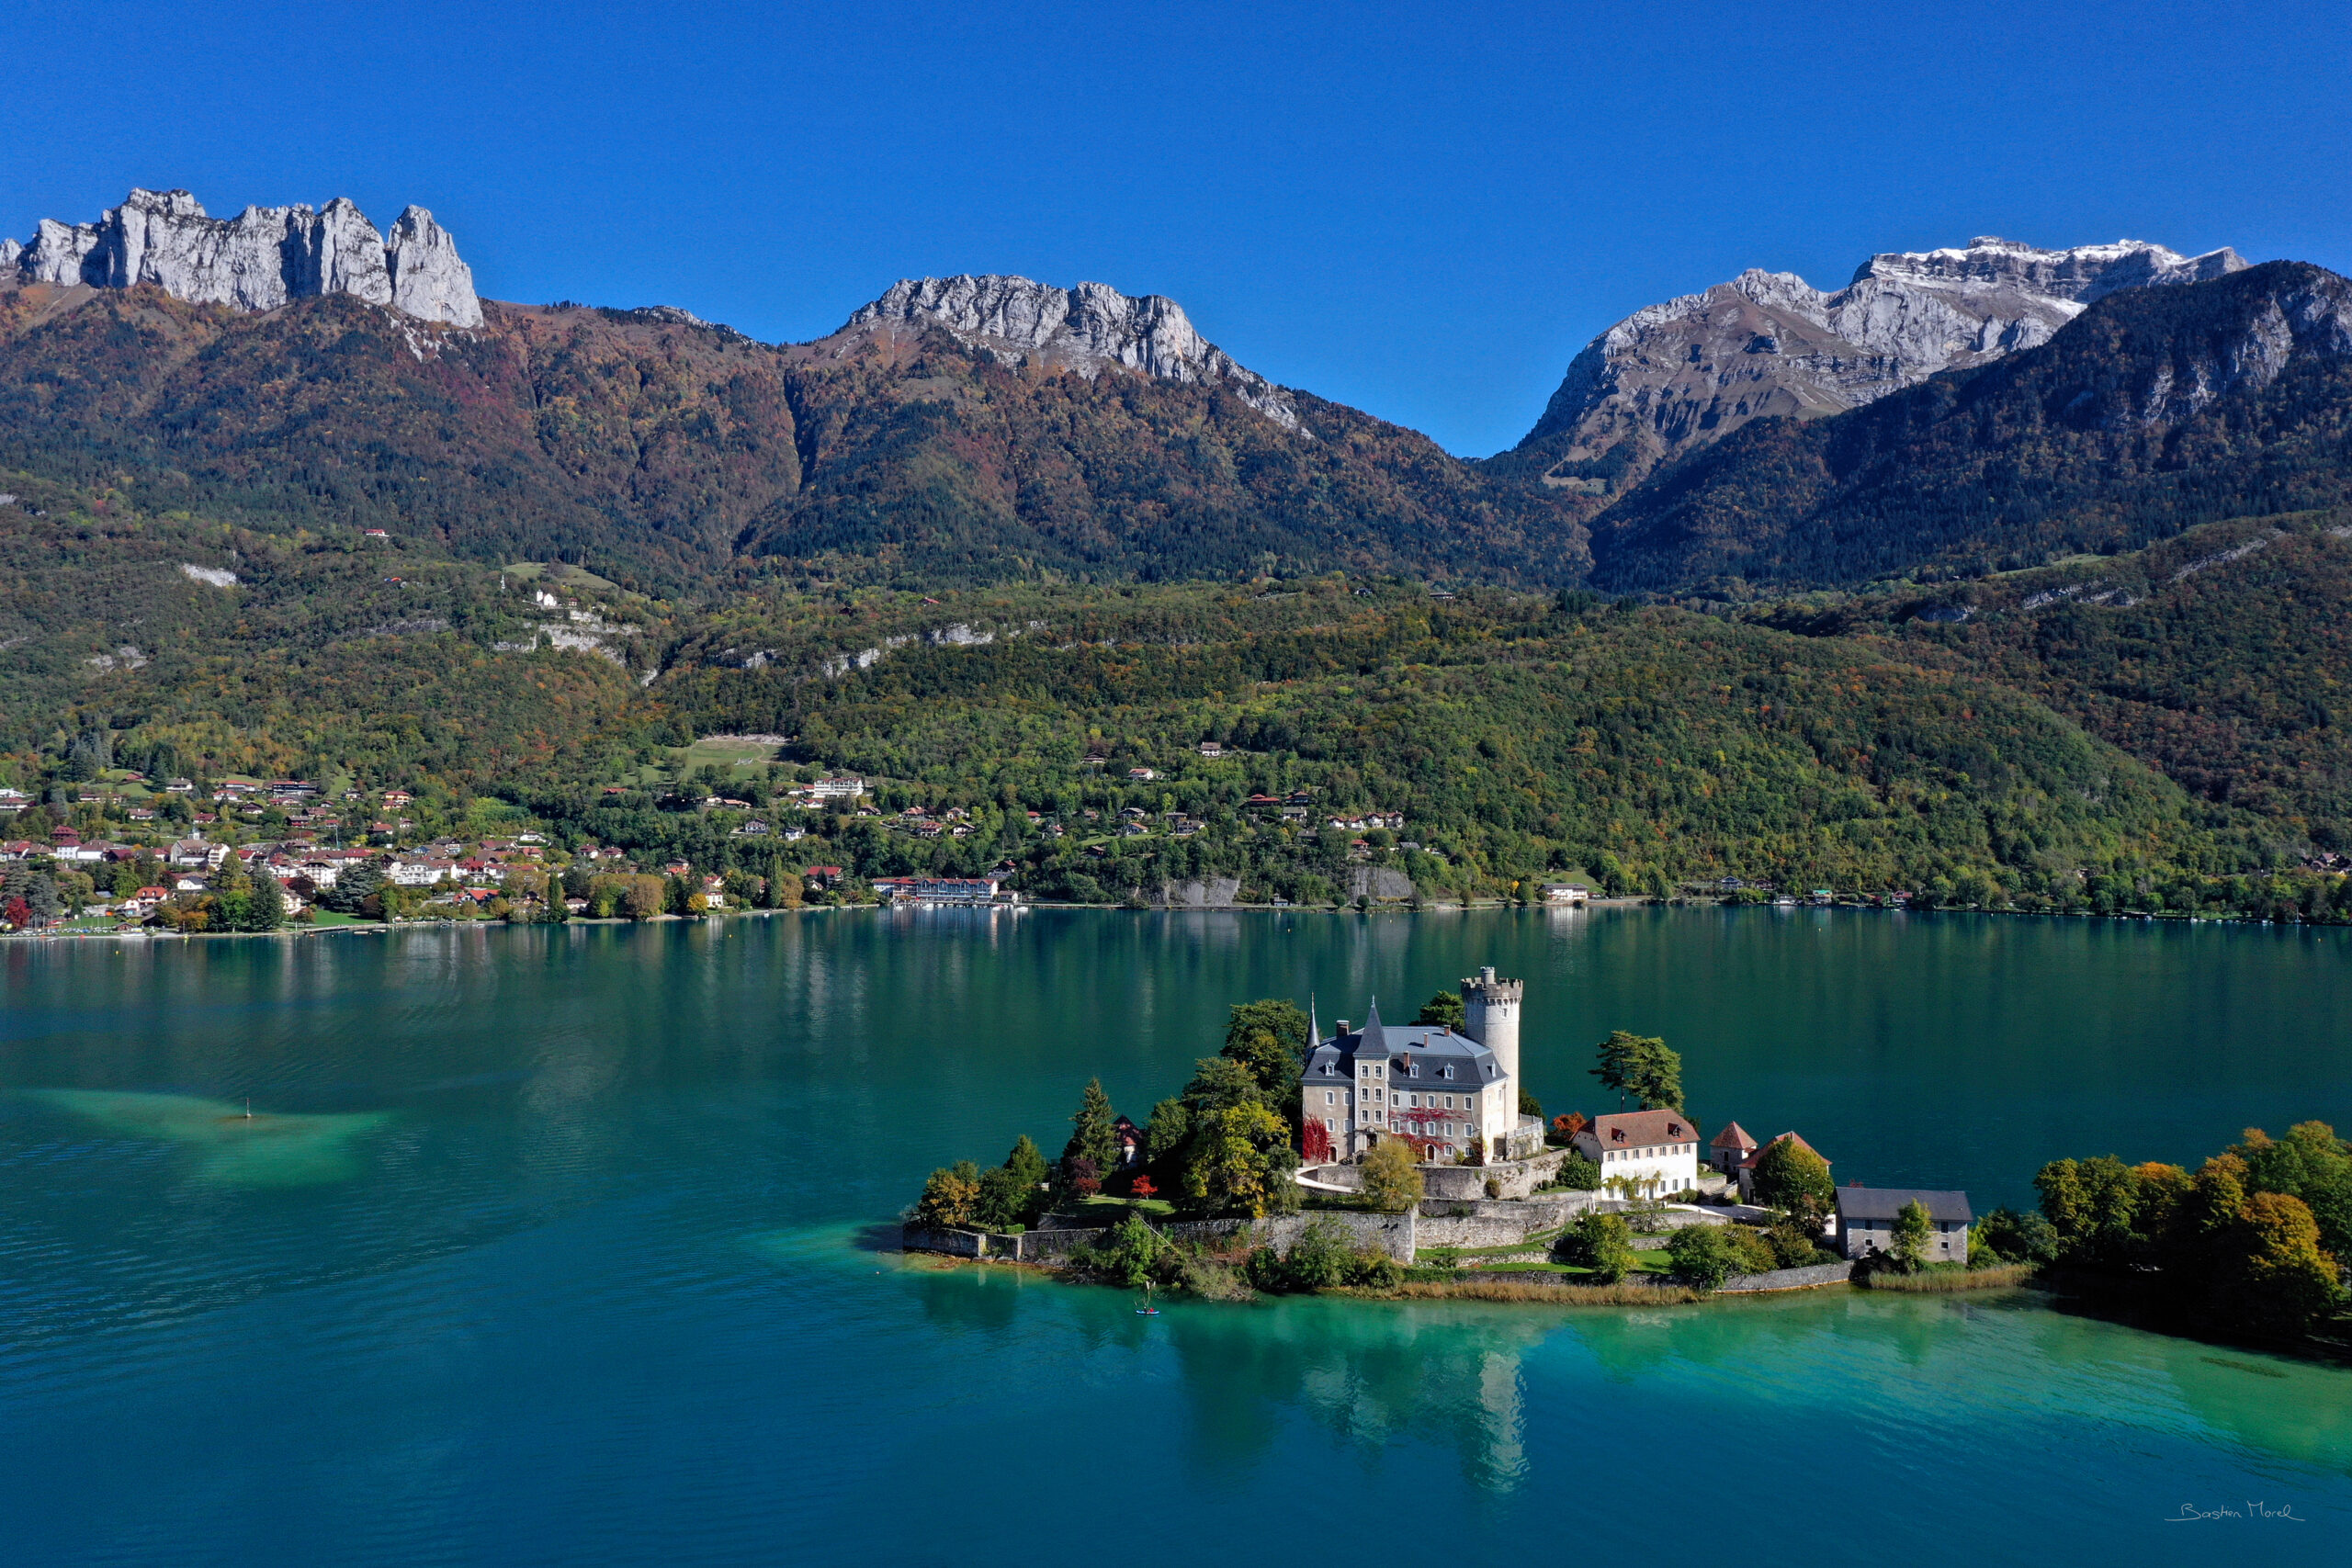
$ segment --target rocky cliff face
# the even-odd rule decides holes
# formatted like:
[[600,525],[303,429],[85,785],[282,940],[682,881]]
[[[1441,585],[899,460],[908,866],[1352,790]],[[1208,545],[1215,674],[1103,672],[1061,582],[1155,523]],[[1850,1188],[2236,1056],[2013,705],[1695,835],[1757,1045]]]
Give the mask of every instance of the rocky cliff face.
[[1544,460],[1546,482],[1600,488],[1607,477],[1620,489],[1657,463],[1720,438],[1753,419],[1774,415],[1816,417],[1860,406],[1944,370],[1977,365],[2043,343],[2091,303],[2118,290],[2202,281],[2244,269],[2246,264],[2227,247],[2192,259],[2150,243],[2128,241],[2055,251],[1984,236],[1964,247],[1875,255],[1836,292],[1815,290],[1796,275],[1749,269],[1734,281],[1640,310],[1597,337],[1579,354],[1519,453]]
[[857,310],[841,331],[845,333],[882,326],[936,323],[966,344],[1018,366],[1036,362],[1076,371],[1091,378],[1113,364],[1153,378],[1185,384],[1220,383],[1285,429],[1300,430],[1291,396],[1204,340],[1176,301],[1158,295],[1130,298],[1102,284],[1082,282],[1068,290],[1011,275],[901,280],[881,298]]
[[211,219],[189,192],[134,189],[120,206],[104,212],[96,223],[71,226],[44,219],[30,243],[0,243],[0,271],[26,283],[121,288],[150,282],[175,298],[253,311],[277,309],[290,300],[342,292],[427,321],[470,328],[483,321],[469,267],[458,256],[453,239],[420,206],[405,209],[387,239],[349,199],[337,198],[323,209],[250,207],[232,220]]
[[2352,505],[2352,467],[2344,462],[2345,430],[2352,427],[2352,280],[2306,264],[2272,262],[2186,287],[2113,288],[2044,344],[1959,374],[1935,377],[1828,420],[1757,422],[1657,474],[1597,514],[1590,526],[1596,588],[1698,592],[1737,600],[1801,588],[1982,576],[2136,549],[2211,519],[2331,510]]

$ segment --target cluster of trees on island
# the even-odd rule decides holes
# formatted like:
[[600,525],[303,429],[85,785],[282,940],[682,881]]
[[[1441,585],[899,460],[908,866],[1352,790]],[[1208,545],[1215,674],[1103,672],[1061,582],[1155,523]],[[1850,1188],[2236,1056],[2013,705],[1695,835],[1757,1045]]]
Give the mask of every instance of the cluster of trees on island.
[[2324,1122],[2296,1123],[2279,1139],[2255,1128],[2194,1171],[2161,1161],[2130,1165],[2114,1156],[2054,1161],[2036,1175],[2041,1214],[1986,1216],[1986,1239],[1996,1247],[2085,1274],[2131,1282],[2161,1316],[2202,1332],[2284,1342],[2327,1331],[2347,1306],[2341,1263],[2352,1255],[2352,1147]]
[[1116,1111],[1098,1079],[1087,1083],[1060,1157],[1048,1165],[1030,1136],[1022,1134],[1002,1166],[986,1171],[968,1161],[933,1171],[913,1210],[918,1222],[937,1227],[1001,1229],[1032,1224],[1049,1209],[1110,1193],[1203,1215],[1261,1217],[1297,1211],[1303,1195],[1292,1177],[1300,1165],[1296,1085],[1312,1033],[1307,1015],[1287,1000],[1270,999],[1234,1006],[1220,1054],[1196,1062],[1193,1076],[1180,1093],[1159,1100],[1141,1127],[1140,1158],[1129,1165],[1122,1146]]

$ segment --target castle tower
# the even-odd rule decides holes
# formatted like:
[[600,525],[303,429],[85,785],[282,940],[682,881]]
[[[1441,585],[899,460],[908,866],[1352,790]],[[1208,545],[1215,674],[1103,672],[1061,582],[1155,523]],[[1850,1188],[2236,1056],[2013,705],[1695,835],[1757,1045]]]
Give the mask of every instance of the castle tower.
[[1478,976],[1464,977],[1461,983],[1466,1015],[1464,1032],[1487,1047],[1494,1055],[1498,1065],[1512,1082],[1514,1092],[1520,1088],[1520,1018],[1525,983],[1518,979],[1498,979],[1493,966],[1485,966]]

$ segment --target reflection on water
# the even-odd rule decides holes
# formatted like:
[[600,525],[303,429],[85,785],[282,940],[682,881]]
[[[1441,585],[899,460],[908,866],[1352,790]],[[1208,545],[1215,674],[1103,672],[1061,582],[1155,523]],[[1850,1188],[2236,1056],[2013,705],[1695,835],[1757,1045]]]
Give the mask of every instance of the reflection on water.
[[[1707,1103],[1833,1147],[1840,1171],[2030,1202],[2024,1178],[2055,1153],[2184,1156],[2341,1100],[2352,1085],[2352,938],[1652,910],[1406,919],[931,911],[650,927],[404,932],[369,942],[167,945],[139,953],[0,947],[0,1083],[51,1087],[0,1096],[0,1483],[14,1562],[671,1563],[1171,1560],[1172,1543],[1209,1538],[1221,1568],[1416,1555],[1656,1554],[1660,1540],[1792,1540],[1820,1567],[1982,1555],[2083,1563],[2177,1562],[2179,1503],[2269,1495],[2319,1524],[2229,1546],[2252,1562],[2317,1561],[2352,1525],[2352,1374],[2053,1313],[2032,1292],[1917,1299],[1847,1291],[1671,1310],[1296,1298],[1231,1306],[1173,1299],[1145,1319],[1127,1292],[896,1255],[894,1216],[942,1158],[999,1158],[1023,1131],[1055,1148],[1077,1087],[1093,1076],[1132,1114],[1182,1081],[1239,997],[1423,996],[1487,961],[1530,979],[1525,1056],[1536,1091],[1589,1110],[1589,1043],[1619,1026],[1675,1039]],[[1961,1499],[1837,1526],[1807,1511],[1831,1476],[1860,1496]],[[1153,1526],[1207,1517],[1210,1538]]]
[[1464,1479],[1482,1491],[1505,1494],[1527,1476],[1521,1358],[1560,1327],[1558,1315],[1464,1306],[1364,1303],[1340,1299],[1269,1301],[1246,1308],[1187,1303],[1167,1314],[1169,1343],[1183,1370],[1194,1462],[1220,1471],[1265,1456],[1284,1431],[1283,1411],[1305,1410],[1334,1443],[1367,1458],[1407,1438],[1451,1450],[1460,1457]]
[[[1163,1297],[1159,1318],[1137,1317],[1125,1293],[999,1267],[923,1261],[904,1268],[925,1323],[956,1339],[959,1357],[989,1357],[1032,1342],[1047,1322],[1074,1337],[1073,1360],[1170,1359],[1184,1410],[1180,1440],[1189,1467],[1205,1482],[1288,1461],[1302,1415],[1317,1428],[1312,1444],[1367,1466],[1403,1443],[1453,1452],[1464,1483],[1490,1498],[1511,1495],[1560,1461],[1560,1426],[1580,1409],[1675,1408],[1678,1429],[1751,1422],[1765,1409],[1799,1427],[1859,1433],[1900,1451],[1928,1453],[1971,1430],[2030,1449],[2036,1427],[2060,1426],[2094,1448],[2221,1444],[2256,1459],[2352,1475],[2352,1370],[2201,1345],[2047,1311],[2038,1292],[2016,1289],[1971,1297],[1914,1297],[1842,1289],[1656,1309],[1281,1297],[1241,1305]],[[847,1250],[841,1235],[797,1231],[756,1245],[785,1269],[872,1268],[879,1259]]]
[[177,1144],[196,1153],[195,1174],[202,1180],[241,1187],[296,1187],[344,1181],[362,1168],[352,1142],[390,1121],[389,1112],[280,1114],[195,1096],[89,1089],[40,1089],[26,1091],[37,1102],[74,1113],[118,1135]]

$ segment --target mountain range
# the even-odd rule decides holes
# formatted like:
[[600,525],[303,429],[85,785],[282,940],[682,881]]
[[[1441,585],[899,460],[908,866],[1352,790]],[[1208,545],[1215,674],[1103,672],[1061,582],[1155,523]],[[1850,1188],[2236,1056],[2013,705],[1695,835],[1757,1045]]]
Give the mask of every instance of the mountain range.
[[[7,772],[46,777],[83,723],[166,738],[180,756],[285,768],[399,756],[470,791],[583,777],[674,726],[796,733],[812,762],[963,773],[954,744],[924,753],[920,709],[822,706],[919,668],[969,738],[1021,690],[1060,693],[1064,727],[1171,726],[1191,675],[1031,668],[1046,648],[1199,643],[1218,691],[1276,693],[1307,678],[1401,692],[1430,661],[1453,669],[1449,724],[1485,702],[1538,728],[1580,712],[1584,743],[1691,770],[1689,788],[1736,795],[1742,746],[1787,746],[1785,696],[1726,710],[1743,742],[1667,741],[1700,693],[1764,692],[1776,659],[1827,660],[1799,708],[1839,716],[1803,764],[1843,776],[1779,827],[1693,826],[1708,863],[1804,875],[2008,876],[2063,899],[2061,862],[2210,876],[2352,840],[2352,753],[2337,754],[2334,692],[2352,667],[2333,638],[2280,629],[2327,624],[2352,464],[2352,284],[2319,267],[2129,242],[2049,251],[2002,240],[1872,257],[1835,292],[1762,270],[1629,316],[1577,355],[1535,429],[1483,461],[1238,365],[1167,298],[994,275],[901,280],[814,343],[766,344],[671,306],[625,310],[482,299],[452,237],[418,207],[381,231],[347,200],[209,217],[189,193],[137,191],[101,217],[0,246],[0,623]],[[1200,723],[1263,739],[1333,785],[1447,802],[1462,866],[1615,863],[1634,882],[1669,873],[1659,780],[1559,755],[1506,796],[1471,782],[1521,745],[1504,732],[1467,755],[1389,740],[1334,687],[1311,726],[1276,696]],[[1980,804],[1949,855],[1885,819],[1888,849],[1821,857],[1872,777]],[[1188,581],[1278,598],[1336,570],[1373,593],[1378,615],[1208,613]],[[1579,667],[1639,685],[1645,637],[1689,649],[1676,690],[1629,729]],[[1394,600],[1397,581],[1459,593],[1558,593],[1575,626],[1530,622],[1503,600],[1429,618]],[[2037,840],[2031,802],[2082,789],[2132,807]],[[561,682],[502,688],[498,660],[549,646],[575,649]],[[567,582],[568,624],[513,596],[531,571]],[[1869,671],[1894,707],[1851,712],[1830,667]],[[1994,710],[2036,764],[1985,751],[1968,728]],[[404,680],[421,694],[398,742],[368,726]],[[297,739],[285,734],[303,691],[337,695]],[[372,579],[356,550],[374,534],[401,569]]]

